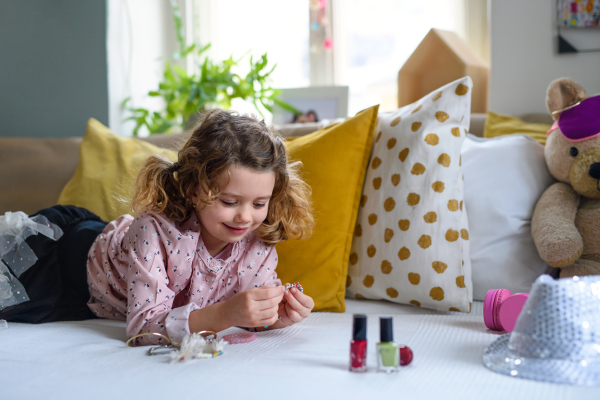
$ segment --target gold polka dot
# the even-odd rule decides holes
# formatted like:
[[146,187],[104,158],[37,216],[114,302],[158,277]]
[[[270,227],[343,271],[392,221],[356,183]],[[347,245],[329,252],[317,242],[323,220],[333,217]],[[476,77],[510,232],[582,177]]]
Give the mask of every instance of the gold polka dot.
[[433,183],[431,187],[436,192],[441,193],[443,192],[445,188],[445,184],[444,183],[440,181],[437,181]]
[[354,233],[356,237],[358,237],[362,236],[362,228],[360,224],[357,224],[355,228],[355,232]]
[[401,120],[401,117],[397,117],[391,122],[390,126],[393,127],[397,125]]
[[380,131],[377,136],[376,141],[377,142],[379,141],[382,135],[382,132]]
[[449,210],[453,212],[458,210],[458,201],[456,200],[449,200],[447,206]]
[[432,146],[434,146],[438,144],[439,142],[439,137],[434,133],[429,133],[431,134],[427,134],[424,140],[426,143]]
[[418,241],[419,246],[424,249],[429,248],[427,247],[431,246],[431,237],[427,235],[422,235]]
[[346,287],[347,287],[351,286],[352,282],[352,280],[350,276],[351,275],[347,275]]
[[443,273],[447,268],[447,264],[444,263],[439,261],[434,261],[432,264],[432,268],[439,274]]
[[462,164],[462,156],[459,156],[459,166],[463,165]]
[[421,307],[421,303],[419,301],[415,300],[411,300],[409,303],[417,307]]
[[391,176],[391,181],[394,186],[397,186],[399,183],[401,178],[399,174],[395,174]]
[[418,285],[420,281],[420,275],[417,273],[409,273],[408,275],[408,279],[410,283],[414,285]]
[[411,130],[414,132],[416,132],[422,125],[422,123],[420,122],[414,122],[411,126]]
[[427,223],[433,223],[437,221],[437,214],[434,212],[429,212],[423,216],[424,221]]
[[372,286],[374,282],[374,277],[370,275],[368,275],[364,278],[363,283],[363,285],[368,288],[372,287]]
[[392,211],[395,207],[396,204],[393,198],[391,197],[390,197],[386,199],[384,203],[384,209],[388,212]]
[[405,219],[403,220],[399,220],[398,225],[401,231],[406,231],[409,229],[410,225],[410,221]]
[[425,166],[420,163],[415,163],[412,168],[411,173],[414,175],[419,175],[423,174],[426,170]]
[[472,304],[473,303],[469,302],[469,312],[468,310],[469,314],[471,311]]
[[367,249],[367,255],[372,258],[376,253],[376,249],[374,245],[369,245]]
[[461,288],[465,288],[464,278],[465,277],[461,275],[456,278],[456,283],[457,287]]
[[461,84],[459,84],[456,89],[455,92],[456,94],[460,96],[465,95],[468,91],[468,86]]
[[409,148],[404,148],[399,154],[399,158],[403,163],[407,157],[409,153]]
[[454,311],[458,312],[460,311],[459,309],[454,307],[450,307],[449,310],[450,311]]
[[380,177],[378,177],[373,179],[373,186],[375,190],[378,190],[380,188],[382,180]]
[[422,108],[422,105],[417,106],[411,113],[414,113],[418,111]]
[[452,135],[456,137],[460,137],[460,131],[459,127],[453,127],[451,130]]
[[414,206],[419,203],[420,199],[420,195],[419,195],[415,193],[410,193],[407,197],[407,201],[408,205],[413,206]]
[[361,200],[360,204],[363,208],[366,203],[368,198],[366,195],[365,196],[364,194],[361,198]]
[[468,132],[466,128],[464,128],[464,132],[466,136],[468,133]]
[[355,298],[358,299],[366,299],[366,297],[362,295],[357,293],[356,295],[355,293]]
[[383,260],[381,264],[381,270],[383,274],[390,274],[393,268],[390,262],[386,260]]
[[389,243],[391,239],[392,239],[394,235],[394,231],[392,229],[386,228],[384,235],[384,241],[387,243]]
[[451,160],[449,155],[445,153],[444,153],[440,155],[438,159],[438,163],[444,166],[444,167],[448,167],[450,164]]
[[409,258],[410,256],[410,251],[408,248],[404,247],[400,249],[398,253],[398,257],[403,261]]
[[380,158],[379,157],[375,157],[373,160],[371,165],[373,169],[377,169],[381,164],[382,162]]
[[469,235],[467,230],[465,229],[461,229],[461,238],[465,240],[469,240]]
[[432,99],[432,101],[435,101],[439,99],[442,95],[442,91],[438,92]]
[[387,144],[387,148],[390,149],[391,149],[396,145],[397,141],[395,138],[392,138],[388,140]]
[[444,299],[444,292],[442,288],[440,287],[435,287],[430,290],[430,296],[433,300],[440,301]]
[[356,264],[358,260],[358,256],[356,252],[352,252],[349,259],[351,265],[355,265]]
[[461,201],[460,204],[460,209],[462,212],[463,208],[463,201]]
[[440,122],[442,122],[446,121],[449,117],[450,116],[446,113],[442,111],[437,111],[435,115],[437,120]]
[[396,289],[392,288],[387,288],[386,291],[387,295],[391,298],[397,298],[398,296],[398,291]]
[[446,240],[450,242],[453,242],[457,240],[459,236],[459,235],[458,231],[457,231],[450,229],[449,228],[445,235]]
[[370,225],[374,225],[377,221],[378,217],[376,214],[373,213],[368,216],[368,221]]

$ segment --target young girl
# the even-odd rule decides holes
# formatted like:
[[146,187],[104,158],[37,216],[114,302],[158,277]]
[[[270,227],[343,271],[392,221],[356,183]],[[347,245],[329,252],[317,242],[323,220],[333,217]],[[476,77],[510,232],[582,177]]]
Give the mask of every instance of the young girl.
[[[257,330],[284,328],[308,317],[314,305],[311,298],[295,288],[286,291],[275,271],[277,264],[276,243],[292,238],[298,239],[310,236],[314,224],[308,198],[310,188],[298,177],[296,164],[290,164],[282,140],[255,118],[217,109],[208,112],[178,154],[178,161],[173,164],[159,157],[149,157],[138,176],[132,206],[137,216],[124,215],[107,224],[86,210],[71,206],[56,206],[39,212],[65,232],[51,251],[48,238],[32,236],[27,240],[40,260],[19,277],[31,300],[0,311],[0,317],[10,321],[37,322],[90,318],[90,313],[82,308],[82,298],[96,317],[127,320],[127,336],[149,333],[135,339],[136,344],[164,344],[166,338],[179,343],[186,334],[208,330],[218,332],[234,325]],[[52,282],[64,288],[49,301],[45,291],[41,270],[51,270]],[[87,269],[87,286],[83,287],[82,271]]]

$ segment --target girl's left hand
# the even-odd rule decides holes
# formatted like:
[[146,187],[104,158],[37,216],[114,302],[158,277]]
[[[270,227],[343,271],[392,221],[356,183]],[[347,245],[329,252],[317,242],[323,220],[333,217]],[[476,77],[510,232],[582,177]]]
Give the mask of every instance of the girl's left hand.
[[284,293],[284,301],[280,304],[278,312],[282,323],[287,326],[300,322],[304,319],[307,318],[314,307],[314,303],[313,299],[296,288],[293,287]]

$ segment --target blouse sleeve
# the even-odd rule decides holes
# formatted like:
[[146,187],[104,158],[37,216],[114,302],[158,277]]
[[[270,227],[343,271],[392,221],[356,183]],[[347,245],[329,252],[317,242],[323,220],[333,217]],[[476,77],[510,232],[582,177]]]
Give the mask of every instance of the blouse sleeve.
[[[156,333],[169,337],[172,342],[180,342],[185,335],[189,333],[189,314],[198,307],[193,303],[178,308],[172,309],[175,293],[168,287],[169,281],[166,269],[166,250],[161,239],[161,226],[151,215],[136,217],[125,234],[121,246],[121,261],[127,264],[127,336],[132,337],[141,333]],[[158,335],[146,335],[135,340],[135,345],[159,344],[163,345],[168,343]]]
[[[243,285],[242,290],[246,290],[266,285],[275,287],[277,286],[281,286],[281,282],[277,276],[276,269],[278,261],[278,258],[275,246],[266,246],[261,242],[261,246],[253,246],[247,254],[246,259],[250,265],[254,265],[256,263],[261,263],[255,273],[250,275],[250,279]],[[257,247],[261,247],[262,248],[257,251]]]

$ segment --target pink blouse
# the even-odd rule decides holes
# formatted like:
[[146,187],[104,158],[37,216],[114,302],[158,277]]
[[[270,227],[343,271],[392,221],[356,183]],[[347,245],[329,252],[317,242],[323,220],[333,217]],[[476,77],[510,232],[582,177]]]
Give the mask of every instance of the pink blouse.
[[[189,332],[189,316],[192,311],[212,304],[227,300],[239,292],[264,285],[275,286],[282,285],[276,274],[277,254],[274,246],[268,246],[251,232],[241,240],[227,247],[231,249],[229,257],[225,259],[211,257],[205,247],[200,234],[201,227],[195,213],[181,223],[170,221],[165,215],[146,212],[136,216],[124,215],[109,223],[101,234],[97,237],[88,253],[87,268],[88,284],[91,296],[87,306],[99,317],[127,321],[127,337],[146,332],[155,332],[167,336],[174,342],[180,342]],[[136,339],[136,344],[165,344],[164,340],[157,336],[150,335]]]

